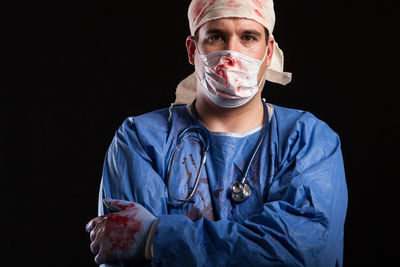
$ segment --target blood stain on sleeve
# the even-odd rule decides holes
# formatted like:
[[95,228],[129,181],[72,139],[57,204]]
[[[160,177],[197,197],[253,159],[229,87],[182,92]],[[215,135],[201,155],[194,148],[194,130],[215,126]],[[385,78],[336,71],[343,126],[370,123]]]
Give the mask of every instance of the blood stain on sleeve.
[[222,188],[214,191],[213,194],[215,198],[216,202],[216,209],[221,209],[225,211],[226,212],[228,211],[226,207],[224,205],[223,198],[224,189]]
[[195,162],[192,154],[189,154],[189,156],[191,160],[192,164],[194,167],[197,172],[197,169],[196,162]]
[[214,191],[213,194],[216,199],[219,199],[220,197],[220,193],[224,191],[224,189],[218,189]]
[[192,175],[192,174],[189,170],[187,164],[187,160],[185,156],[183,159],[183,160],[182,164],[186,167],[185,168],[187,176],[187,182],[186,182],[188,193],[190,190],[190,183]]
[[194,222],[195,222],[201,218],[203,216],[199,208],[192,204],[187,204],[189,205],[187,206],[191,205],[190,210],[187,209],[186,214],[186,216]]
[[201,199],[203,203],[204,207],[205,210],[206,206],[205,200],[200,190],[199,192],[198,192]]
[[200,178],[199,181],[200,183],[209,184],[208,179],[209,178]]
[[213,212],[212,204],[210,201],[204,208],[201,212],[204,217],[205,217],[211,221],[215,221],[214,210]]

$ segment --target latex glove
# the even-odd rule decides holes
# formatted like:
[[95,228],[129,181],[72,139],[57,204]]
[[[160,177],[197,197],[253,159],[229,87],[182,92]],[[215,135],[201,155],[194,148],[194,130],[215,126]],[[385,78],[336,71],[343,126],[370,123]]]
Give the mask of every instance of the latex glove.
[[149,231],[156,218],[146,209],[141,205],[136,203],[120,200],[104,199],[103,201],[110,212],[116,212],[110,214],[97,217],[91,220],[86,227],[86,231],[90,233],[90,238],[92,242],[90,246],[92,252],[96,254],[95,261],[98,264],[122,262],[132,260],[144,260],[145,246]]

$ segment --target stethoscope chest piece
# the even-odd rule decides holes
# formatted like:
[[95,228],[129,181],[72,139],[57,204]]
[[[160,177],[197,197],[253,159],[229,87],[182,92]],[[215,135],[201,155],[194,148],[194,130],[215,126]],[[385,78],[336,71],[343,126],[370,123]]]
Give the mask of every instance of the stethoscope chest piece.
[[250,196],[251,192],[249,185],[245,183],[241,182],[236,182],[238,183],[233,184],[231,188],[232,199],[236,202],[241,202],[245,200]]

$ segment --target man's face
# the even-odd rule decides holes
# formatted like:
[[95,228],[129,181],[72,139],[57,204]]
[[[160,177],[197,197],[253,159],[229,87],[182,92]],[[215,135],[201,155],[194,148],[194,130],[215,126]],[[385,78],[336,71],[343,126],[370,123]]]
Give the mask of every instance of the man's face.
[[194,64],[195,51],[196,45],[201,55],[205,55],[224,50],[230,50],[238,52],[257,59],[262,60],[265,54],[268,44],[268,54],[261,67],[258,76],[258,81],[260,81],[263,74],[271,62],[274,42],[273,38],[269,38],[268,43],[266,37],[265,28],[257,22],[249,19],[229,18],[224,18],[222,19],[212,20],[198,29],[198,38],[197,43],[191,36],[187,40],[186,46],[187,45],[190,63]]

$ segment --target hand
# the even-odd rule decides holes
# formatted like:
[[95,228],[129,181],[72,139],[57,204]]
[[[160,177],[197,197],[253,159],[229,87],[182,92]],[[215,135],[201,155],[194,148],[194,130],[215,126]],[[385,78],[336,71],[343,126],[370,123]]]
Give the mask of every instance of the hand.
[[121,200],[104,199],[103,201],[110,212],[116,212],[109,214],[94,218],[86,225],[86,231],[90,233],[91,245],[91,250],[95,255],[95,262],[98,264],[127,261],[134,259],[144,259],[144,249],[149,231],[156,218],[147,210],[139,204]]

